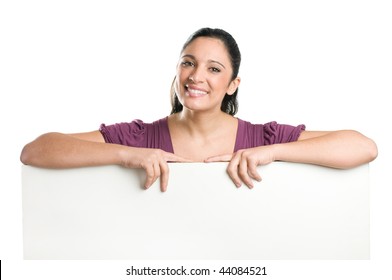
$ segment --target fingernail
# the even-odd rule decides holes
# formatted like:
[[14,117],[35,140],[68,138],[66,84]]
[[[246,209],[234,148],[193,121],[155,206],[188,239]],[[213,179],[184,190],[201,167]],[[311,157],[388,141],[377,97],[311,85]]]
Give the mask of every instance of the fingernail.
[[240,188],[242,184],[238,182],[235,183],[235,184],[237,188]]

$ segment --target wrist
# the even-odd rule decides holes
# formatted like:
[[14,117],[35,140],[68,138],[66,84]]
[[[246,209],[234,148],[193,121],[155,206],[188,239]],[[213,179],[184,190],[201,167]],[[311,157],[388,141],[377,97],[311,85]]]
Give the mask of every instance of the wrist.
[[116,145],[116,150],[114,154],[113,152],[114,156],[113,163],[121,166],[126,167],[128,166],[129,156],[130,149],[134,149],[131,147],[130,147],[122,145]]
[[283,160],[282,155],[282,145],[280,144],[272,144],[271,147],[271,157],[272,161],[281,161]]

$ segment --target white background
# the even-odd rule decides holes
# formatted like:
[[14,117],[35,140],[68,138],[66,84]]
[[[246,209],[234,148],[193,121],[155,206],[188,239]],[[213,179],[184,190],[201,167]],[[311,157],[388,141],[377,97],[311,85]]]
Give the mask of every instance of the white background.
[[[217,269],[222,265],[256,265],[267,266],[268,276],[263,279],[391,279],[391,272],[388,266],[391,262],[391,184],[388,180],[391,150],[389,146],[390,103],[387,99],[392,92],[392,9],[387,1],[204,1],[87,1],[0,1],[0,81],[1,147],[0,258],[2,262],[2,276],[6,279],[133,279],[125,274],[125,269],[134,266],[203,268]],[[224,28],[236,38],[242,53],[243,62],[240,71],[242,81],[239,92],[240,109],[237,116],[253,122],[263,123],[273,120],[283,123],[295,124],[304,123],[309,130],[333,130],[349,128],[358,130],[374,139],[379,146],[379,157],[371,165],[371,261],[275,261],[243,262],[237,261],[195,262],[67,261],[23,261],[20,168],[19,155],[23,145],[47,131],[74,132],[96,130],[101,123],[111,123],[139,118],[150,122],[170,113],[169,91],[179,53],[183,43],[193,31],[204,26]]]

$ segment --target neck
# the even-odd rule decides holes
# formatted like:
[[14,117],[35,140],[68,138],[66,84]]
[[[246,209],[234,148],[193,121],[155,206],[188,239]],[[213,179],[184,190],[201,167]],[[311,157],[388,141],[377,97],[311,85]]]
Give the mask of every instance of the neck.
[[179,123],[193,135],[209,135],[229,122],[229,121],[235,119],[230,115],[221,111],[217,112],[196,112],[188,110],[184,108],[184,110],[178,113],[176,117]]

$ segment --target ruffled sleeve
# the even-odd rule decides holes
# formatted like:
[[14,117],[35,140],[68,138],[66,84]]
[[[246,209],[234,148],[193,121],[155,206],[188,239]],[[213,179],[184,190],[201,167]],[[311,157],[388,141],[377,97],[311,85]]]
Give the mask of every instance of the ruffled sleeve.
[[305,130],[305,125],[301,124],[302,125],[295,126],[283,124],[279,124],[274,121],[263,125],[264,145],[293,142],[293,141],[297,141],[302,131]]
[[106,143],[120,144],[123,145],[135,147],[146,147],[146,127],[144,122],[140,120],[135,120],[129,123],[117,123],[112,125],[108,125],[102,124],[99,129],[104,138]]
[[245,149],[252,148],[260,146],[297,141],[302,131],[305,130],[305,125],[292,126],[292,125],[279,124],[275,121],[264,124],[254,124],[238,119],[238,129],[235,147],[234,151],[236,152],[240,149]]

